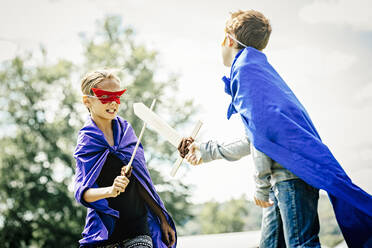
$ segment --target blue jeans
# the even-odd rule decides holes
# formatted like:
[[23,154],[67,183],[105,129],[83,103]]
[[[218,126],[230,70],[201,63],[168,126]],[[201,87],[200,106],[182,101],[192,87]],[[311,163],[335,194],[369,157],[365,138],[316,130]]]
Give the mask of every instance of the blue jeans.
[[309,247],[313,248],[320,247],[319,236],[319,220],[317,210],[319,195],[319,190],[312,187],[300,179],[294,179],[276,183],[273,187],[270,193],[270,198],[274,203],[273,207],[263,208],[262,227],[260,248],[294,247],[298,248]]

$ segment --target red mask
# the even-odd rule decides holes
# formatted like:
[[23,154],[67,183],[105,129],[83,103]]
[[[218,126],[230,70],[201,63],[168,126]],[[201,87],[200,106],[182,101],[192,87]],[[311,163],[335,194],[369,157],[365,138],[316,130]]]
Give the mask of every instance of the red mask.
[[96,88],[92,88],[92,90],[96,96],[101,102],[103,104],[109,103],[113,101],[114,101],[119,104],[120,104],[120,98],[122,94],[127,90],[125,89],[121,91],[111,92],[112,91],[107,91],[100,89]]

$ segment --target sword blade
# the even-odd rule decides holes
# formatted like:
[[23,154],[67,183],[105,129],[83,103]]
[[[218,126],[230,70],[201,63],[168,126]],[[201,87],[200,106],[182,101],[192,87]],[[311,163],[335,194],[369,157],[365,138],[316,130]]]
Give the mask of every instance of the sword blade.
[[142,103],[134,103],[133,106],[135,115],[139,117],[141,119],[146,123],[159,134],[174,146],[177,148],[180,143],[183,137],[179,135],[176,130],[175,130],[171,127],[155,113],[147,107]]
[[[146,123],[144,123],[139,136],[135,147],[130,160],[128,164],[128,165],[125,170],[124,175],[128,173],[129,171],[135,156],[140,143],[144,132],[146,128]],[[156,99],[155,98],[152,102],[150,109],[150,111],[154,108],[156,101]]]

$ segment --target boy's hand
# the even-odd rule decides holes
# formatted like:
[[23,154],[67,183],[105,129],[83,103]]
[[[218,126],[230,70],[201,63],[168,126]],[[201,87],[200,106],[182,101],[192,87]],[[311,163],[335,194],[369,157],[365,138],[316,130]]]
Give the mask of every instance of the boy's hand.
[[184,137],[181,141],[178,147],[178,151],[179,151],[181,157],[184,158],[185,158],[185,157],[189,152],[189,147],[194,141],[195,140],[191,137],[186,138]]
[[187,148],[189,148],[189,152],[185,157],[185,158],[190,164],[194,165],[198,165],[202,163],[203,162],[201,157],[201,153],[199,148],[199,144],[195,142],[194,142]]
[[260,200],[255,197],[254,198],[255,204],[260,207],[265,208],[273,206],[274,204],[270,199],[269,202],[264,201]]
[[175,237],[175,233],[173,229],[170,226],[167,221],[163,221],[161,224],[161,227],[164,240],[166,243],[168,247],[172,247],[175,243],[176,239]]
[[189,138],[183,138],[179,145],[178,149],[181,157],[186,159],[187,161],[193,165],[198,165],[202,163],[201,155],[198,142],[197,144],[192,137],[187,137]]
[[110,193],[111,197],[117,197],[120,193],[125,191],[126,188],[130,181],[129,180],[126,176],[117,176],[114,181],[112,186],[110,188]]

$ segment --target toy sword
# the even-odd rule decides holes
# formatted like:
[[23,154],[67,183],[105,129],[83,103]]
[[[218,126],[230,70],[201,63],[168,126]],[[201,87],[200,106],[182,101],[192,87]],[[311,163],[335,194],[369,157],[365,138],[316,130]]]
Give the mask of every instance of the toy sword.
[[[121,172],[122,176],[125,176],[129,171],[133,162],[135,156],[141,140],[144,132],[146,128],[146,122],[144,122],[142,129],[138,138],[138,140],[134,149],[130,160],[128,164],[125,168],[125,170]],[[150,110],[151,111],[153,109],[156,102],[156,99],[154,99],[151,105]]]
[[[134,113],[141,119],[155,130],[159,134],[169,142],[175,147],[178,148],[183,136],[179,135],[176,130],[171,127],[155,113],[147,107],[142,103],[134,103],[133,105],[134,109]],[[171,176],[174,177],[183,161],[183,157],[179,157],[174,164],[171,172]],[[198,121],[191,135],[194,140],[202,125],[202,121]]]

